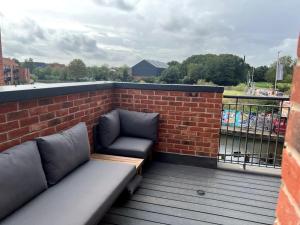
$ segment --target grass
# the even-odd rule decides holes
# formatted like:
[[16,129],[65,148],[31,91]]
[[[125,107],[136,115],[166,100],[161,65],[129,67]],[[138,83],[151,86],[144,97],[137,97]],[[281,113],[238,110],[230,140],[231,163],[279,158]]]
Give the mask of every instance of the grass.
[[[246,93],[247,88],[246,84],[240,84],[236,86],[229,86],[225,87],[224,94],[225,95],[245,95]],[[273,86],[273,84],[268,82],[256,82],[255,85],[256,88],[272,88]]]
[[268,82],[255,82],[255,87],[258,88],[272,88],[273,86],[273,84]]
[[225,88],[224,93],[224,95],[245,95],[245,91],[233,90],[226,90]]
[[225,95],[245,95],[245,90],[246,92],[247,86],[244,84],[240,84],[236,86],[229,86],[225,87],[224,94]]

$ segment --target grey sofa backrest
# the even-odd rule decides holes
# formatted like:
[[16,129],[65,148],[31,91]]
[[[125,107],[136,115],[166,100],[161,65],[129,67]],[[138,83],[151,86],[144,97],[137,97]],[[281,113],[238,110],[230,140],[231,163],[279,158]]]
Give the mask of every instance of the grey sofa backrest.
[[158,130],[159,114],[157,113],[149,113],[130,111],[122,109],[118,109],[120,118],[120,127],[121,135],[126,136],[130,136],[144,138],[149,139],[155,142],[156,142],[157,138]]
[[77,125],[62,132],[47,136],[38,138],[37,139],[39,150],[42,160],[43,166],[47,179],[48,185],[54,185],[61,179],[73,170],[82,164],[89,160],[90,151],[90,147],[87,128],[85,123],[78,123]]
[[32,199],[36,196],[43,191],[47,189],[47,183],[45,175],[43,170],[40,156],[37,145],[35,141],[30,141],[13,147],[1,153],[0,154],[0,220],[7,216]]
[[119,112],[118,110],[114,110],[110,112],[101,116],[99,122],[99,137],[101,145],[101,146],[106,148],[114,142],[120,134],[120,125]]

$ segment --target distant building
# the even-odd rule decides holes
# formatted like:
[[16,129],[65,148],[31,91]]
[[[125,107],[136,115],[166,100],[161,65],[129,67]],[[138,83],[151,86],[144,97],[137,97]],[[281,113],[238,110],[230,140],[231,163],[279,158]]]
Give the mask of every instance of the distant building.
[[19,79],[20,83],[31,83],[32,81],[30,72],[28,68],[24,68],[20,67],[19,70]]
[[64,64],[55,63],[52,63],[48,64],[49,67],[53,69],[62,69],[66,67]]
[[3,64],[4,80],[6,85],[17,84],[19,83],[19,66],[15,61],[15,60],[8,58],[3,58]]
[[4,80],[6,85],[22,84],[26,83],[30,83],[31,79],[30,77],[30,73],[28,68],[24,68],[19,65],[14,59],[7,58],[3,58],[3,64]]
[[61,69],[66,67],[66,65],[64,64],[57,63],[53,63],[37,62],[33,62],[34,69],[35,68],[40,68],[40,69],[44,68],[49,67],[53,69]]
[[161,74],[164,69],[168,68],[168,65],[165,63],[159,61],[151,60],[142,60],[142,61],[131,67],[131,72],[134,77],[151,77],[158,76]]
[[34,68],[43,68],[47,67],[47,63],[41,62],[33,62]]

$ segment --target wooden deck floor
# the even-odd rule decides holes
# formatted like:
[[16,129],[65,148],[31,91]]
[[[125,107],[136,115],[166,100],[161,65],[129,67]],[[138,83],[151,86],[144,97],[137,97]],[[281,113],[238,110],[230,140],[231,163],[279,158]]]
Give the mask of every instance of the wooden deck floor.
[[[144,178],[142,183],[136,194],[127,201],[114,205],[106,215],[100,225],[156,225],[160,224],[181,225],[216,224],[232,225],[273,224],[276,204],[281,179],[272,177],[219,170],[163,163],[153,162],[149,169],[143,174]],[[205,195],[201,196],[197,194],[197,190],[201,190],[205,191]]]

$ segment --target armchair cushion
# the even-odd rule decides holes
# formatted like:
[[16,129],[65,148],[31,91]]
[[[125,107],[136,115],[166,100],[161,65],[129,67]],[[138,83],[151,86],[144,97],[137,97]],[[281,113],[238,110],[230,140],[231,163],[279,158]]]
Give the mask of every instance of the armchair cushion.
[[144,159],[148,157],[151,151],[154,142],[148,139],[131,137],[126,137],[122,136],[122,137],[117,138],[114,143],[109,146],[108,147],[105,151],[105,153],[115,155],[124,156],[129,157],[144,158]]
[[101,116],[100,118],[99,125],[99,133],[100,145],[104,147],[108,147],[111,143],[112,144],[115,139],[119,136],[120,132],[120,125],[119,112],[116,110],[111,111],[111,112]]
[[85,123],[79,123],[73,127],[60,133],[38,138],[37,141],[42,160],[45,173],[49,185],[53,185],[55,184],[66,175],[80,165],[89,160],[90,148],[87,129]]
[[122,136],[130,136],[144,138],[149,139],[155,142],[157,138],[158,128],[159,114],[157,113],[151,113],[137,112],[120,109],[118,109],[120,117],[120,124],[121,132]]
[[1,153],[0,154],[0,220],[2,219],[29,201],[47,188],[47,183],[45,175],[42,166],[40,155],[35,141],[29,141],[11,148]]

